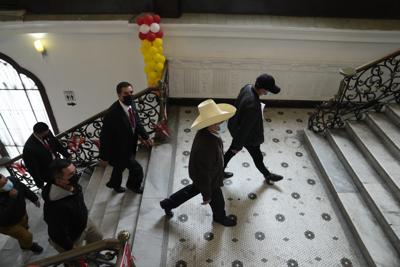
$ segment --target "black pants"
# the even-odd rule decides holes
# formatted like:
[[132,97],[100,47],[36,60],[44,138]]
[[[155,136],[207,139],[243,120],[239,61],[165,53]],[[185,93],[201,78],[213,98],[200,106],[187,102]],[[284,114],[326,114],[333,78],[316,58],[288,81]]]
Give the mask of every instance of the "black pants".
[[127,168],[129,170],[129,174],[128,179],[126,185],[128,188],[139,189],[141,186],[143,178],[144,175],[142,166],[132,157],[132,158],[126,161],[127,162],[122,162],[115,164],[113,164],[113,170],[111,176],[111,177],[108,183],[111,187],[116,188],[120,187],[121,185],[122,179],[122,175],[123,171]]
[[[247,149],[251,156],[254,162],[257,169],[265,176],[269,174],[270,173],[264,164],[263,160],[263,156],[261,151],[260,149],[260,145],[256,146],[243,146]],[[224,167],[226,168],[227,165],[232,158],[235,154],[236,153],[232,152],[232,147],[230,147],[228,151],[225,153],[224,158]]]
[[[199,194],[201,192],[192,184],[190,184],[176,192],[166,199],[167,207],[169,209],[173,209],[179,206],[190,199]],[[212,210],[214,219],[220,219],[226,217],[225,207],[225,203],[222,191],[220,187],[217,187],[212,193],[210,205]]]

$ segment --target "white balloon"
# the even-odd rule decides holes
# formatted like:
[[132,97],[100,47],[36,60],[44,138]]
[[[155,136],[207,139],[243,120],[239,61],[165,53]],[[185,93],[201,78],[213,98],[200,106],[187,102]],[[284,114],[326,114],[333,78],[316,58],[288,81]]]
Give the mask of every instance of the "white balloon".
[[151,32],[155,33],[159,32],[160,28],[160,25],[157,23],[152,23],[150,26],[150,28]]
[[142,24],[141,26],[140,24],[139,30],[141,33],[146,34],[150,31],[150,27],[148,25],[144,24]]

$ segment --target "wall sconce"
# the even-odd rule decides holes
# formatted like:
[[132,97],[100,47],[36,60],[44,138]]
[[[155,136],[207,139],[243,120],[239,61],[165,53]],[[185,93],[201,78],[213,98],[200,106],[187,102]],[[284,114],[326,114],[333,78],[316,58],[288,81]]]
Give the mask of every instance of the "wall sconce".
[[47,52],[44,45],[40,39],[39,40],[35,40],[34,42],[34,46],[37,52],[41,53],[43,57],[47,55]]

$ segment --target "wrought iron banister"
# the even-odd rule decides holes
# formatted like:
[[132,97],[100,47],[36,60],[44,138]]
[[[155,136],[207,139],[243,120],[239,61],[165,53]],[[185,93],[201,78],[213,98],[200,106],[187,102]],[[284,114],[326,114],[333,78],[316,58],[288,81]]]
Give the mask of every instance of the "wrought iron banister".
[[310,116],[307,127],[315,132],[324,132],[329,128],[343,128],[347,120],[361,120],[369,110],[381,111],[385,104],[395,102],[400,104],[400,49],[379,59],[355,68],[349,68],[341,69],[340,74],[344,76],[340,83],[338,93],[331,99],[323,103],[317,107],[315,112]]
[[[100,143],[99,142],[104,113],[108,110],[104,110],[56,136],[67,149],[72,156],[72,161],[76,166],[84,168],[96,164],[98,160]],[[150,135],[154,134],[159,140],[161,131],[165,132],[167,118],[167,114],[166,110],[169,90],[168,89],[168,62],[166,62],[162,77],[157,87],[150,87],[139,92],[133,96],[135,105],[141,119],[142,124]],[[11,175],[18,177],[22,181],[29,187],[36,191],[37,189],[32,178],[25,168],[22,159],[22,155],[1,163],[0,167],[5,167]]]

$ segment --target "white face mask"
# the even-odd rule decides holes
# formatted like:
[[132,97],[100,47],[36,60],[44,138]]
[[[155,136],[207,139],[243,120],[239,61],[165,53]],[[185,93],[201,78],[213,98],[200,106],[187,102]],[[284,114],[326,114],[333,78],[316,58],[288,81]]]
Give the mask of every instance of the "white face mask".
[[11,191],[12,190],[14,186],[12,182],[9,180],[8,179],[6,183],[1,189],[2,191],[7,192]]

